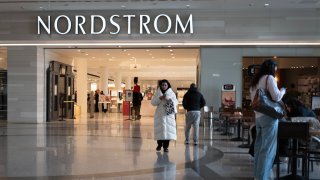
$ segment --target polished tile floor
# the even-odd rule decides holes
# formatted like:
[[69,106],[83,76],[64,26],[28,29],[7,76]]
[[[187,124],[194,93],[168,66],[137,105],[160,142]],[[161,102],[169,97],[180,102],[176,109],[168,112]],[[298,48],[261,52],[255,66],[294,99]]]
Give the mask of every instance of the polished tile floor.
[[[177,115],[177,141],[170,142],[169,153],[156,152],[156,143],[153,139],[153,117],[144,116],[138,121],[132,121],[118,113],[96,113],[93,119],[86,118],[38,124],[9,124],[0,121],[0,179],[108,179],[123,180],[142,179],[224,179],[253,179],[252,171],[253,161],[246,148],[237,148],[242,142],[229,141],[233,136],[220,136],[221,132],[214,131],[207,128],[200,127],[200,142],[199,146],[184,145],[184,114]],[[319,167],[317,164],[311,174],[312,179],[320,178]],[[286,172],[284,164],[280,171]]]

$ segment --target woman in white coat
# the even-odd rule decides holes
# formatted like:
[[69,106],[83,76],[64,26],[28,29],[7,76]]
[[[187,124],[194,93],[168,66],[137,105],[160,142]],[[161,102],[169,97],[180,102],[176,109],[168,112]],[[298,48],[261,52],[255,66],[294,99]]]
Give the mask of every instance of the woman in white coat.
[[[160,151],[163,146],[164,152],[168,152],[169,142],[171,140],[176,140],[176,128],[175,113],[177,113],[177,107],[178,101],[175,94],[171,88],[171,86],[168,80],[164,79],[159,82],[159,87],[153,97],[151,101],[152,106],[157,106],[154,117],[154,137],[156,141],[157,139],[157,146],[156,151]],[[169,112],[165,105],[170,102],[173,106],[173,111]]]

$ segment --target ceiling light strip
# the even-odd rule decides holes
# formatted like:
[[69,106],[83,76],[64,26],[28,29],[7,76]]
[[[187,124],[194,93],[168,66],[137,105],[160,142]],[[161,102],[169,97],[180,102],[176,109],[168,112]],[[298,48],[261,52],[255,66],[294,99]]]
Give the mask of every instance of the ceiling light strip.
[[118,46],[116,47],[123,46],[175,46],[319,46],[320,42],[196,42],[174,43],[96,43],[93,42],[89,43],[0,43],[0,46]]

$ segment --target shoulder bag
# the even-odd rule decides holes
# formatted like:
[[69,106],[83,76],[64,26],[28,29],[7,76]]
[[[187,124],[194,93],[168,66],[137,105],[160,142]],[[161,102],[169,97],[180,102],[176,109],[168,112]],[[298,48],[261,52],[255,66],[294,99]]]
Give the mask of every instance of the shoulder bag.
[[172,100],[170,100],[172,99],[168,100],[164,106],[165,106],[166,115],[174,114],[175,113],[174,104]]
[[277,102],[273,100],[272,99],[270,94],[268,90],[268,76],[266,80],[266,88],[260,88],[256,90],[256,93],[252,103],[252,109],[256,111],[264,114],[269,116],[273,118],[280,119],[284,117],[285,115],[285,110],[284,103],[281,101]]

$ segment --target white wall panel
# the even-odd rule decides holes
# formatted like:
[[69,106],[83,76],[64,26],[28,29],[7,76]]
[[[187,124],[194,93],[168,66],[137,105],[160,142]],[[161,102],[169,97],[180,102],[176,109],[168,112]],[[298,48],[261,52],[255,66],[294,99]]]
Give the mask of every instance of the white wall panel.
[[315,57],[319,57],[320,53],[319,48],[201,48],[200,52],[201,58],[201,79],[200,77],[201,85],[201,90],[206,100],[208,105],[213,105],[217,110],[221,105],[221,88],[223,84],[234,84],[236,87],[236,106],[241,106],[242,94],[242,57],[247,56],[256,56],[271,57],[275,55],[280,56],[295,57],[300,56]]
[[9,47],[8,50],[8,122],[31,123],[40,123],[45,121],[45,103],[44,99],[45,95],[45,83],[44,78],[45,74],[44,65],[44,55],[43,51],[39,48],[35,47]]
[[[268,9],[254,10],[247,9],[241,10],[228,10],[224,11],[210,10],[159,10],[144,10],[134,11],[130,10],[122,11],[111,11],[113,10],[97,11],[62,11],[16,12],[4,12],[0,13],[0,42],[18,40],[22,41],[27,40],[33,41],[56,40],[64,42],[68,41],[81,40],[86,41],[99,40],[99,42],[177,42],[217,41],[234,41],[232,40],[251,41],[292,41],[299,40],[301,41],[316,40],[320,32],[320,11],[313,11],[302,9],[278,9],[266,10]],[[132,23],[132,35],[127,35],[127,22],[123,20],[118,21],[121,27],[120,33],[116,35],[111,35],[108,33],[104,33],[100,35],[76,35],[72,34],[64,35],[59,35],[55,33],[48,35],[45,34],[37,35],[37,16],[45,17],[50,14],[53,18],[63,14],[68,15],[73,20],[74,15],[84,15],[89,23],[90,15],[95,14],[101,15],[107,19],[107,32],[114,29],[110,24],[108,18],[114,14],[136,14],[134,15],[145,14],[150,15],[151,19],[162,13],[167,14],[172,17],[176,14],[186,17],[190,14],[193,14],[194,30],[194,34],[174,34],[173,30],[164,35],[158,34],[152,29],[150,35],[145,34],[139,35],[139,23]],[[88,32],[90,25],[84,29]],[[71,30],[74,32],[74,23]],[[151,28],[154,24],[149,24]]]

